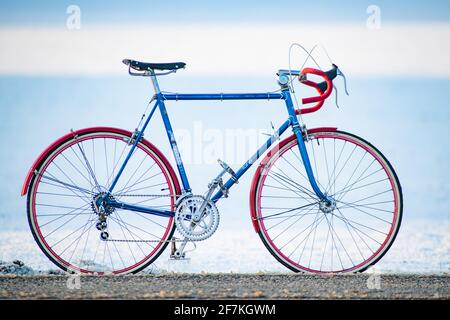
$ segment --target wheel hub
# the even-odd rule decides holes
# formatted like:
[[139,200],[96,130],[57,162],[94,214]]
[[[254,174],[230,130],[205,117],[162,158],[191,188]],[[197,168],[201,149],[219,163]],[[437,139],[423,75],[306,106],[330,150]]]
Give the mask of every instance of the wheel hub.
[[102,191],[95,194],[94,195],[91,204],[92,209],[96,214],[100,216],[101,215],[108,216],[115,211],[115,208],[108,205],[107,206],[107,201],[105,201],[105,197],[110,200],[114,200],[114,197],[106,192]]
[[320,210],[324,213],[332,213],[336,208],[336,201],[332,198],[328,198],[330,199],[324,200],[319,202],[319,206]]

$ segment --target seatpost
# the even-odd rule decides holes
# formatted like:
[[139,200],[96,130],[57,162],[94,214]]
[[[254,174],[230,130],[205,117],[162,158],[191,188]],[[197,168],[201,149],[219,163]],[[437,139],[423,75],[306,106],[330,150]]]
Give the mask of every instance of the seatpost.
[[159,95],[160,94],[160,90],[156,75],[154,71],[155,70],[149,70],[150,76],[154,87],[155,93]]

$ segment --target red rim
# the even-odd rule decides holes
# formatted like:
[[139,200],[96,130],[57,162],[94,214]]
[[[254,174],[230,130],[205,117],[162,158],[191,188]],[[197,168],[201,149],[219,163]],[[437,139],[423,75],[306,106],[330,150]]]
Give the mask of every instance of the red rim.
[[[269,243],[271,248],[283,259],[296,268],[311,273],[325,273],[323,274],[335,273],[354,272],[367,266],[377,259],[378,255],[382,252],[384,252],[387,245],[392,242],[393,238],[394,227],[399,216],[398,207],[398,196],[394,182],[394,178],[390,172],[391,171],[384,159],[377,154],[372,148],[370,148],[356,139],[352,139],[349,135],[343,135],[327,132],[328,133],[315,134],[314,138],[318,139],[323,138],[332,138],[344,140],[355,144],[362,148],[373,156],[382,167],[388,177],[394,196],[394,206],[395,210],[389,232],[384,241],[377,251],[367,259],[353,267],[337,271],[321,271],[308,268],[296,263],[282,253],[272,241],[268,233],[264,224],[264,219],[257,219],[260,228],[258,229],[263,232],[264,237]],[[268,154],[262,162],[266,167],[258,173],[261,175],[262,171],[269,172],[276,160],[296,144],[292,144],[296,136],[292,136],[284,145],[280,147],[280,151],[273,154]],[[259,181],[255,191],[257,201],[255,214],[258,218],[261,212],[261,192],[267,175],[263,174],[261,178],[256,181]]]
[[[37,188],[42,177],[38,175],[36,178],[31,196],[32,202],[31,201],[34,230],[35,229],[39,237],[40,242],[44,245],[46,250],[61,264],[72,271],[78,271],[83,273],[103,275],[106,272],[97,272],[84,269],[75,266],[63,259],[57,254],[53,250],[42,235],[37,219],[35,203]],[[85,135],[72,140],[67,143],[61,148],[54,152],[50,158],[46,160],[40,171],[45,172],[47,168],[58,155],[68,148],[72,146],[80,141],[84,141],[93,138],[110,138],[120,140],[124,136],[118,136],[122,133],[115,133],[99,132],[97,136],[93,130],[93,132],[89,132]],[[151,157],[162,171],[169,188],[171,205],[172,211],[174,208],[174,190],[176,186],[172,179],[167,165],[153,153],[155,151],[144,143],[140,143],[136,146]],[[149,259],[151,259],[154,254],[160,251],[161,247],[171,231],[173,223],[173,217],[168,219],[168,223],[165,232],[161,239],[162,241],[158,243],[152,251],[141,260],[133,265],[122,269],[113,271],[112,274],[117,274],[126,273],[141,266],[146,264]],[[145,144],[146,148],[143,147]]]

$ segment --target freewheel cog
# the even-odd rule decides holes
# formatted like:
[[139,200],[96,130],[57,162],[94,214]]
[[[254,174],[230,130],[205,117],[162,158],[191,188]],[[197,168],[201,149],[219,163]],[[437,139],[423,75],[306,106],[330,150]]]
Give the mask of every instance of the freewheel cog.
[[[219,212],[214,202],[207,200],[202,196],[196,195],[192,195],[181,199],[181,201],[177,204],[177,208],[175,214],[175,221],[176,227],[182,236],[192,241],[198,241],[207,239],[217,230],[220,218]],[[204,209],[200,212],[203,205]]]

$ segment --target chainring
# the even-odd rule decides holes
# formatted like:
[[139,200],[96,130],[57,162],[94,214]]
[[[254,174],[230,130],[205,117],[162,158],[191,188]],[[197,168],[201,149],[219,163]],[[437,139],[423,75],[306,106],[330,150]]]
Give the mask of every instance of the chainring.
[[[175,213],[175,221],[176,227],[179,233],[186,238],[192,241],[200,241],[208,238],[217,230],[220,219],[219,211],[213,201],[207,200],[202,196],[198,195],[191,195],[182,198],[178,204]],[[206,206],[201,215],[198,211],[204,202],[206,202]]]

